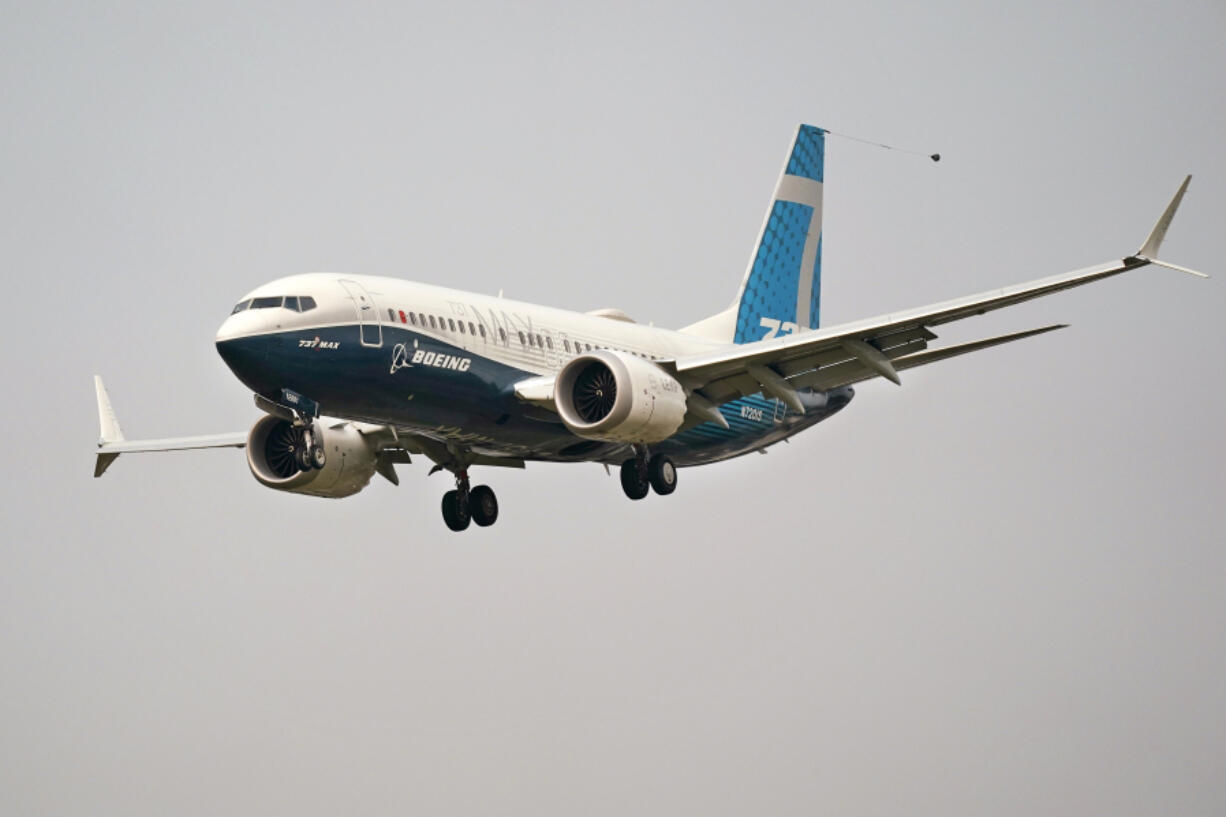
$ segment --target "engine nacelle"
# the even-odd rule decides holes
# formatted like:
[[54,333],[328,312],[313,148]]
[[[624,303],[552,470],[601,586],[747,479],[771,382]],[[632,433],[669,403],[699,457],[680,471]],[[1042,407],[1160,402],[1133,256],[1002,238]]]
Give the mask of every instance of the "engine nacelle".
[[554,402],[564,423],[576,436],[603,441],[638,443],[655,443],[670,437],[681,425],[687,410],[685,390],[676,379],[654,363],[631,355],[610,350],[599,350],[575,358],[560,371],[555,382]]
[[295,459],[295,451],[301,444],[301,434],[288,420],[269,415],[257,421],[249,433],[246,447],[247,459],[251,472],[262,485],[279,490],[330,498],[346,497],[356,493],[368,484],[376,470],[377,454],[351,423],[320,417],[316,426],[326,457],[323,469],[302,470]]

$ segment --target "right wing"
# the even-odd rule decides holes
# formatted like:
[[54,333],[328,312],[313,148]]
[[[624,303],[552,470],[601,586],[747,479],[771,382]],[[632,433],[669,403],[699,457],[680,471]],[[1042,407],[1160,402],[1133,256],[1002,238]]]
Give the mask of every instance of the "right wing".
[[[406,430],[398,431],[395,427],[331,418],[322,418],[330,426],[352,425],[368,440],[377,457],[377,472],[394,484],[400,484],[392,465],[411,462],[410,454],[423,454],[443,468],[457,469],[477,465],[525,468],[524,459],[490,452],[461,449],[425,435]],[[94,475],[99,478],[120,454],[219,448],[245,448],[248,436],[247,431],[172,438],[140,440],[126,440],[101,377],[95,376],[100,428]],[[256,395],[256,405],[267,413],[279,415],[276,404]]]
[[94,474],[95,478],[100,477],[119,454],[229,447],[242,448],[246,445],[247,432],[237,432],[209,435],[173,438],[128,441],[124,437],[101,377],[96,375],[95,382],[100,424],[100,434]]

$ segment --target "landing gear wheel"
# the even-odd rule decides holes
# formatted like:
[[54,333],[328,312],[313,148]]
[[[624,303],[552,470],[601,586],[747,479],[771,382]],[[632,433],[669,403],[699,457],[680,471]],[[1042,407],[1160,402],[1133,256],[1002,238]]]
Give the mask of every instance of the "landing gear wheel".
[[675,491],[677,484],[677,473],[675,465],[669,457],[658,453],[649,460],[647,470],[650,483],[655,492],[660,495],[667,495]]
[[471,518],[467,502],[461,501],[460,493],[454,489],[444,494],[442,500],[442,511],[444,520],[448,528],[457,532],[465,530],[469,525]]
[[649,491],[650,487],[645,468],[639,459],[629,459],[622,463],[620,470],[620,478],[623,489],[627,497],[633,500],[643,499]]
[[316,469],[323,469],[326,463],[326,455],[322,446],[315,444],[309,450],[310,465]]
[[469,509],[473,523],[483,527],[490,526],[497,520],[499,508],[495,494],[488,486],[480,485],[471,489],[469,496]]
[[312,463],[310,450],[299,442],[295,444],[294,455],[295,461],[300,471],[307,472],[312,469]]

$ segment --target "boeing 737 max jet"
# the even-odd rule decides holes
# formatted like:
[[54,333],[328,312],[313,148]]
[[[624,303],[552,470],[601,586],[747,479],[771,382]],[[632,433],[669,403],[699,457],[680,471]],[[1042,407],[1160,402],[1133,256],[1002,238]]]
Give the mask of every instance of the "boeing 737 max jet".
[[579,313],[396,279],[323,273],[293,276],[264,284],[241,298],[216,335],[216,348],[265,413],[247,433],[130,442],[123,436],[101,379],[95,378],[101,430],[94,476],[100,476],[121,453],[245,446],[250,471],[269,488],[324,497],[345,497],[363,489],[376,472],[397,485],[395,466],[421,454],[456,478],[442,500],[443,518],[452,531],[495,522],[498,502],[488,485],[469,486],[472,466],[524,467],[526,461],[593,462],[619,466],[623,490],[632,499],[674,492],[678,467],[710,463],[764,449],[829,417],[851,402],[854,383],[881,376],[898,384],[904,370],[1061,328],[1056,325],[930,350],[937,326],[1154,264],[1201,275],[1157,259],[1160,245],[1191,178],[1186,178],[1140,250],[1120,260],[1003,289],[833,327],[820,328],[821,224],[826,131],[802,124],[795,135],[737,297],[725,311],[677,331],[641,325],[616,309]]

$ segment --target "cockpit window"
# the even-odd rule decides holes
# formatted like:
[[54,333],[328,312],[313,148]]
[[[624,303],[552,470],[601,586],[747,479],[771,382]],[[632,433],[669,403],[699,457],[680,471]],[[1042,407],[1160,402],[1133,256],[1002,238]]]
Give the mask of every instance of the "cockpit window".
[[261,309],[282,307],[297,312],[305,312],[316,308],[317,304],[314,298],[309,296],[269,296],[245,300],[237,304],[233,309],[231,315],[249,309]]

